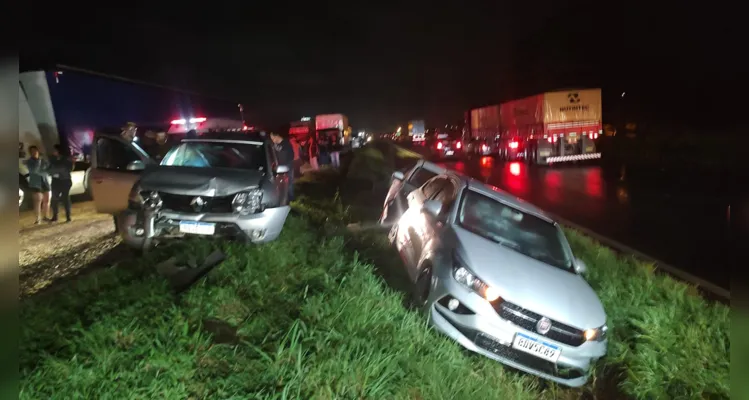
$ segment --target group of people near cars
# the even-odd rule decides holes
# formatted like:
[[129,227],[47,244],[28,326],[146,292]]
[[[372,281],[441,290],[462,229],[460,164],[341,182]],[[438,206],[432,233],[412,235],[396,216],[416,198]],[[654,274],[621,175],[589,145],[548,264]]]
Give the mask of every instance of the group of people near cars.
[[56,222],[58,218],[59,204],[62,203],[64,208],[67,222],[71,222],[71,202],[69,193],[72,186],[71,174],[76,163],[69,152],[64,146],[57,144],[49,158],[44,158],[37,146],[29,146],[29,158],[24,161],[28,170],[28,187],[32,195],[31,199],[36,218],[35,224],[39,224],[43,221],[48,222]]
[[[24,161],[29,171],[28,176],[29,188],[32,195],[32,203],[36,218],[35,224],[57,221],[60,202],[64,208],[67,222],[71,222],[71,202],[69,193],[72,185],[71,173],[75,167],[75,162],[68,149],[58,143],[50,157],[44,158],[37,146],[29,146],[30,157]],[[310,137],[299,139],[272,131],[267,137],[273,142],[277,155],[279,164],[288,166],[290,185],[289,199],[293,200],[293,179],[302,174],[302,166],[307,163],[312,170],[317,170],[322,166],[328,165],[334,168],[340,167],[340,153],[344,147],[334,138],[323,135],[317,138]],[[165,153],[171,143],[164,132],[157,132],[148,131],[144,137],[154,142],[151,147],[158,147],[156,158],[160,159]],[[133,141],[138,127],[133,123],[129,123],[122,129],[121,136],[127,140]],[[193,130],[185,136],[193,139],[199,135]]]

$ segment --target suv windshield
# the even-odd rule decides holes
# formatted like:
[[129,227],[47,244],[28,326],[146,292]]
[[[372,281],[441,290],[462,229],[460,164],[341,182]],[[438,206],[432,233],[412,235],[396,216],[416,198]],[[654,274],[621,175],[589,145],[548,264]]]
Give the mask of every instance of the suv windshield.
[[471,190],[466,190],[458,216],[458,224],[463,228],[515,251],[561,269],[573,271],[571,258],[564,246],[562,232],[557,226],[538,217],[526,213]]
[[264,170],[266,166],[266,153],[263,145],[259,143],[241,142],[197,141],[193,142],[184,142],[170,150],[162,161],[160,165],[169,166],[193,167],[202,168],[224,168],[258,170]]

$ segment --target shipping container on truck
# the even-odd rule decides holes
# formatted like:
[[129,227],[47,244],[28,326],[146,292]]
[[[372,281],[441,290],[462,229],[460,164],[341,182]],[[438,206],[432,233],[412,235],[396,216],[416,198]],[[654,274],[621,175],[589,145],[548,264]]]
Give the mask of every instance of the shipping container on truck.
[[426,139],[425,136],[426,132],[425,125],[425,120],[411,120],[408,125],[408,133],[411,138],[412,142],[417,143],[424,143]]
[[466,145],[466,153],[469,155],[485,155],[494,154],[498,150],[497,145],[501,131],[500,105],[491,105],[470,110],[466,117],[467,121],[467,132],[469,136]]
[[587,160],[601,158],[601,153],[597,151],[596,142],[602,131],[601,89],[580,89],[549,92],[503,103],[500,106],[501,131],[498,154],[500,158],[512,160],[521,159],[537,164],[549,164]]
[[348,119],[344,114],[326,114],[324,115],[317,115],[315,118],[315,135],[317,140],[324,139],[338,144],[344,146],[350,143],[351,134],[351,130]]

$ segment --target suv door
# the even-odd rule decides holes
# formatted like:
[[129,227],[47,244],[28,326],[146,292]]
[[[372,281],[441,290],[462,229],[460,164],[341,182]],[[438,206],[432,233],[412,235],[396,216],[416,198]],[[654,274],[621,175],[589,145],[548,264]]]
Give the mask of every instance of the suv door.
[[276,173],[276,169],[280,165],[278,159],[276,151],[270,141],[265,143],[266,152],[269,162],[270,171],[269,175],[275,190],[278,194],[279,202],[279,206],[284,206],[289,204],[289,187],[290,183],[288,174],[293,174],[293,165],[287,174],[280,174]]
[[128,141],[121,137],[112,135],[97,135],[94,139],[92,150],[91,170],[90,175],[90,188],[97,212],[101,213],[116,214],[127,208],[129,194],[134,184],[138,180],[143,169],[154,162],[144,150],[135,143]]

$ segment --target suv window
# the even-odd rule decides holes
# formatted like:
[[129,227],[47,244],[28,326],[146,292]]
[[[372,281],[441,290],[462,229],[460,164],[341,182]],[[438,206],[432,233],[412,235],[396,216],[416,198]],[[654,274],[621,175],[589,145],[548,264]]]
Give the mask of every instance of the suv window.
[[101,169],[116,170],[126,170],[127,165],[134,161],[142,161],[141,157],[134,149],[122,142],[112,138],[100,137],[97,141],[96,158],[97,156],[97,168]]
[[428,180],[434,178],[437,174],[427,170],[423,168],[420,168],[412,174],[408,182],[414,186],[412,187],[420,187],[424,185]]

